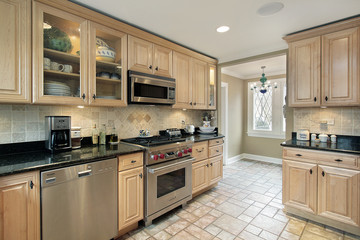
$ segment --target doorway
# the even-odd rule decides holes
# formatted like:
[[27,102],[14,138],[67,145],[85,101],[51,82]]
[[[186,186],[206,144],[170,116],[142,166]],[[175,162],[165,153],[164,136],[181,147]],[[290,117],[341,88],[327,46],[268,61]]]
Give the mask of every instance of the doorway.
[[224,159],[223,164],[226,165],[227,165],[228,159],[228,83],[224,82],[221,82],[221,127],[223,135],[225,135],[224,142]]

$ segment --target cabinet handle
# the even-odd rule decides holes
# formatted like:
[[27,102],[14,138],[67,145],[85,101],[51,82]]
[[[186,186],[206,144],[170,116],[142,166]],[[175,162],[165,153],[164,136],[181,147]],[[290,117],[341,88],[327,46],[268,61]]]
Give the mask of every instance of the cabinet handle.
[[192,101],[191,103],[190,101],[190,105],[193,105]]
[[208,167],[209,167],[209,164],[205,165]]
[[326,101],[328,101],[328,97],[326,95],[325,100]]
[[313,171],[311,170],[313,169],[310,169],[310,173],[311,175]]
[[29,183],[30,189],[33,189],[34,185],[33,181],[31,180]]
[[157,67],[154,69],[157,71],[160,69]]
[[318,101],[317,100],[316,96],[315,98],[314,96],[314,102]]
[[84,101],[86,97],[85,93],[83,93],[82,98]]
[[152,69],[152,65],[151,66],[150,64],[149,69]]
[[323,170],[322,172],[322,176],[324,177],[325,176],[325,172]]
[[136,161],[137,160],[132,160],[131,163],[135,163]]
[[96,94],[93,94],[93,99],[96,100]]
[[193,104],[196,105],[196,102]]
[[197,152],[201,153],[204,149],[205,148],[200,149],[202,150],[196,149]]
[[143,174],[141,172],[139,175],[140,178],[143,178]]
[[219,150],[216,150],[216,152],[219,152]]
[[341,159],[335,159],[335,161],[340,162],[344,161]]
[[210,163],[210,166],[213,166],[213,163]]
[[296,154],[296,156],[301,157],[303,155],[299,154]]

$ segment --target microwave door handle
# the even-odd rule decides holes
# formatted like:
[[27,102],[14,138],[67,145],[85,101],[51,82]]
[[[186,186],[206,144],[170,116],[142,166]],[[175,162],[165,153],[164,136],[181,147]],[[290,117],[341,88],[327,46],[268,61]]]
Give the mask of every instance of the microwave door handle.
[[154,85],[164,87],[175,87],[176,85],[176,83],[172,81],[168,81],[159,79],[143,78],[134,77],[132,83],[138,83],[148,85]]
[[195,159],[194,158],[190,158],[190,159],[183,161],[175,163],[160,167],[156,168],[149,168],[148,171],[150,173],[155,174],[155,173],[164,169],[165,169],[178,166],[178,165],[182,165],[186,163],[191,162]]

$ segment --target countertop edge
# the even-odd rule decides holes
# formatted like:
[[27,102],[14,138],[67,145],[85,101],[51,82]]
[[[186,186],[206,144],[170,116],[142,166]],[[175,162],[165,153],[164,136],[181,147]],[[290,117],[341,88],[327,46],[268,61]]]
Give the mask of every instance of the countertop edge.
[[335,152],[347,154],[360,154],[360,151],[353,150],[339,149],[323,148],[317,147],[305,146],[290,144],[286,144],[288,143],[284,142],[280,144],[283,147],[287,147],[296,148],[312,150],[321,151]]

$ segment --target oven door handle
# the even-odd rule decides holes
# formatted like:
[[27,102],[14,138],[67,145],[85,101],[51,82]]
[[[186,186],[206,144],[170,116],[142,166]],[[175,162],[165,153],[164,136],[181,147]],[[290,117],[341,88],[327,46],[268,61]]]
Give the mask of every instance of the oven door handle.
[[193,162],[194,158],[193,159],[192,157],[188,159],[180,162],[175,163],[160,167],[156,168],[149,168],[148,171],[150,173],[155,174],[155,173],[164,169],[165,169],[169,168],[174,167],[185,164],[189,162]]

